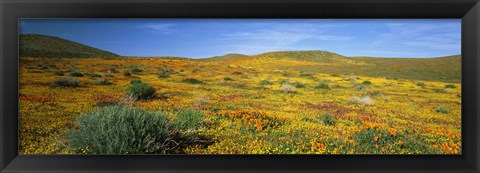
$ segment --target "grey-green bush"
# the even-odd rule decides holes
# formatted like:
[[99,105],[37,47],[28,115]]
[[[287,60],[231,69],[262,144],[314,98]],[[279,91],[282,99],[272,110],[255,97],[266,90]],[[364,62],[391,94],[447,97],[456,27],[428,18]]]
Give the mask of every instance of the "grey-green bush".
[[75,153],[100,154],[144,154],[155,153],[162,154],[174,152],[178,146],[174,141],[182,141],[176,139],[181,136],[174,130],[170,119],[162,113],[158,112],[152,112],[139,108],[128,106],[109,106],[81,113],[77,119],[73,128],[66,134],[67,149]]
[[191,109],[184,109],[186,110],[181,110],[177,113],[176,118],[174,124],[175,127],[180,130],[184,130],[193,129],[197,127],[202,120],[203,118],[203,114],[202,112]]
[[78,87],[80,82],[80,80],[70,77],[66,77],[68,78],[58,78],[53,81],[50,86],[53,87]]

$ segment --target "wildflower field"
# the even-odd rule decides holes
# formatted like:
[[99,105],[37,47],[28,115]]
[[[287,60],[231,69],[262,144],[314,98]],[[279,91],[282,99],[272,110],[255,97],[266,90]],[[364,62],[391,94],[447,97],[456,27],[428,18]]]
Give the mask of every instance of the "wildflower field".
[[[323,52],[322,57],[329,57],[319,61],[307,52],[300,54],[280,53],[220,59],[196,59],[165,57],[142,58],[138,57],[94,58],[43,58],[21,57],[19,69],[20,92],[19,97],[19,149],[21,154],[146,154],[375,154],[461,154],[461,69],[450,62],[459,57],[435,58],[431,60],[413,60],[417,66],[413,68],[408,64],[409,60],[395,59],[388,65],[385,59],[365,58],[345,58]],[[139,144],[139,147],[125,148],[124,143]],[[139,139],[121,141],[122,136]],[[292,56],[303,57],[292,60]],[[115,112],[106,116],[105,112]]]

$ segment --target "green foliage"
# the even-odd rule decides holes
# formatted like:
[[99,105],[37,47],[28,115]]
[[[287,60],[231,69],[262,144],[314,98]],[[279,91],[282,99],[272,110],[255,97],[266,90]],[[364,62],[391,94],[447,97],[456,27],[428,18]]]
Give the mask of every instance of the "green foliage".
[[70,73],[69,72],[69,76],[76,77],[83,77],[84,75],[80,72],[74,71]]
[[449,84],[445,85],[445,88],[455,88],[457,87],[453,84]]
[[107,57],[118,57],[118,55],[78,43],[67,40],[61,38],[44,35],[30,34],[21,34],[19,40],[19,53],[20,57],[33,57],[56,58],[84,58]]
[[267,80],[262,80],[261,82],[260,80],[260,85],[272,85],[273,83],[271,81]]
[[363,90],[367,89],[367,86],[364,84],[355,84],[354,87],[355,90]]
[[323,123],[325,125],[335,125],[337,120],[335,116],[331,114],[327,113],[325,113],[321,115],[320,114],[319,118]]
[[86,73],[83,75],[94,77],[102,77],[102,75],[95,73]]
[[161,154],[173,153],[178,147],[177,141],[182,141],[180,134],[174,130],[170,119],[161,112],[152,112],[139,108],[127,106],[109,106],[85,112],[80,115],[75,122],[74,128],[70,129],[66,137],[68,144],[67,148],[74,153],[83,154]]
[[55,75],[58,76],[64,76],[64,72],[62,71],[56,71],[52,73]]
[[203,84],[205,83],[201,81],[194,78],[185,78],[187,79],[183,79],[182,82],[192,84]]
[[417,82],[416,85],[421,87],[425,87],[425,83],[423,82]]
[[142,82],[138,83],[133,83],[127,90],[127,95],[131,96],[137,99],[149,99],[154,97],[156,91],[154,88],[147,84]]
[[144,71],[140,68],[136,66],[133,66],[130,71],[132,72],[130,73],[139,73]]
[[436,110],[436,112],[446,114],[450,113],[448,112],[450,111],[446,108],[442,107],[438,107]]
[[321,83],[313,88],[317,89],[330,89],[329,84],[324,82],[322,83]]
[[96,84],[101,85],[110,85],[113,83],[107,80],[109,79],[105,78],[100,78],[96,80]]
[[177,114],[175,118],[176,118],[174,124],[175,128],[182,130],[194,129],[194,128],[198,127],[199,123],[202,121],[203,117],[203,113],[199,111],[191,109],[186,109],[184,110],[180,110]]
[[301,82],[297,82],[296,84],[295,82],[295,87],[298,88],[305,88],[306,86],[306,84]]
[[142,83],[142,81],[138,79],[134,79],[130,81],[130,84],[134,85],[132,84]]
[[312,78],[313,78],[315,77],[311,74],[307,73],[303,73],[299,74],[299,77]]
[[367,85],[371,85],[373,83],[367,80],[366,80],[362,82],[362,84]]
[[52,87],[78,87],[80,82],[81,81],[75,78],[67,77],[69,78],[58,78],[54,80],[51,84]]
[[159,78],[170,78],[170,75],[166,73],[162,73],[157,76]]
[[124,71],[124,76],[131,76],[131,72],[129,70],[125,70],[127,71]]
[[224,77],[223,80],[228,81],[234,81],[232,78],[228,77]]

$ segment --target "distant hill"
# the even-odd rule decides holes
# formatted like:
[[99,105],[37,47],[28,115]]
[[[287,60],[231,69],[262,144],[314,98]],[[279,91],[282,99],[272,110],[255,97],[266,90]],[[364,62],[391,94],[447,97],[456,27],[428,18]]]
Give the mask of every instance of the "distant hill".
[[230,60],[246,57],[249,55],[238,54],[232,53],[231,54],[227,54],[222,56],[214,56],[212,57],[199,59],[199,60],[212,61],[217,61]]
[[19,51],[20,57],[33,57],[56,58],[83,58],[106,57],[115,57],[120,56],[113,53],[95,48],[82,44],[64,39],[56,37],[44,35],[30,34],[20,34],[19,45],[20,43]]
[[323,51],[314,50],[310,51],[283,51],[269,52],[253,56],[250,57],[253,59],[276,60],[278,59],[285,60],[302,61],[322,63],[333,64],[357,64],[357,61],[353,59],[334,53],[326,51]]

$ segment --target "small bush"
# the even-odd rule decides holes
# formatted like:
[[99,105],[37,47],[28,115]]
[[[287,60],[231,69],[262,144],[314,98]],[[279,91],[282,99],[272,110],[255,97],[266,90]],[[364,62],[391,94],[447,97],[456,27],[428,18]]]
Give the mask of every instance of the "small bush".
[[436,109],[436,112],[439,113],[448,114],[449,112],[449,110],[448,109],[443,107],[440,107]]
[[183,79],[182,82],[192,84],[201,84],[205,83],[201,81],[194,78],[185,78],[187,79]]
[[425,87],[425,83],[423,82],[417,82],[416,85],[421,87]]
[[154,88],[149,85],[145,83],[139,82],[141,83],[133,83],[127,90],[127,95],[128,95],[137,99],[148,99],[153,98],[156,91]]
[[370,106],[374,105],[374,103],[370,96],[366,95],[364,96],[359,97],[357,96],[351,97],[348,101],[348,103],[353,104],[367,105]]
[[319,85],[315,86],[315,89],[330,89],[329,85],[327,84],[329,83],[320,83]]
[[295,85],[296,88],[305,88],[306,86],[306,84],[301,82],[297,82]]
[[170,78],[170,75],[166,73],[161,73],[163,74],[160,74],[156,77],[161,78]]
[[234,81],[232,78],[228,77],[224,77],[223,80],[226,81]]
[[132,67],[130,71],[132,72],[130,73],[136,73],[143,72],[143,70],[136,66],[135,66],[133,67]]
[[171,120],[161,112],[153,112],[138,108],[127,106],[106,106],[108,107],[99,108],[91,111],[83,112],[75,122],[75,126],[66,134],[67,149],[75,153],[82,154],[161,154],[174,153],[180,145],[176,142],[184,141],[178,131],[174,130]]
[[112,68],[109,69],[109,72],[112,73],[117,73],[118,72],[117,69],[112,67]]
[[445,85],[445,88],[455,88],[457,87],[453,84],[449,84]]
[[367,85],[371,85],[373,83],[367,80],[366,80],[362,82],[362,84]]
[[139,83],[144,83],[140,80],[138,79],[134,79],[130,81],[130,84],[133,84],[131,85]]
[[273,83],[271,81],[267,80],[262,80],[261,82],[260,80],[260,85],[272,85]]
[[186,110],[182,110],[177,113],[176,118],[174,124],[175,128],[182,130],[186,130],[196,128],[202,120],[203,118],[203,114],[202,112],[190,109],[184,109]]
[[131,72],[127,70],[125,71],[124,72],[124,76],[131,76]]
[[71,72],[69,75],[69,76],[76,77],[83,77],[84,76],[81,72],[73,71],[75,72]]
[[94,77],[102,77],[102,75],[95,73],[86,73],[83,75]]
[[62,71],[56,71],[52,73],[55,75],[58,76],[64,76],[64,72]]
[[295,87],[291,86],[293,85],[287,84],[283,84],[281,87],[282,92],[287,93],[295,93],[296,91]]
[[236,71],[238,72],[234,72],[231,74],[236,75],[242,75],[244,73],[240,72]]
[[319,119],[323,122],[324,125],[335,125],[336,121],[336,117],[328,113],[325,113],[320,116],[319,115]]
[[80,80],[73,78],[58,78],[54,80],[51,84],[52,87],[78,87],[80,82]]
[[298,75],[300,76],[299,77],[313,78],[315,77],[311,74],[306,73],[302,73]]
[[96,80],[96,84],[101,85],[110,85],[113,83],[107,80],[109,79],[105,78],[100,78]]
[[366,85],[364,84],[355,84],[354,87],[355,90],[363,90],[367,89]]

